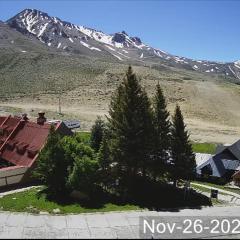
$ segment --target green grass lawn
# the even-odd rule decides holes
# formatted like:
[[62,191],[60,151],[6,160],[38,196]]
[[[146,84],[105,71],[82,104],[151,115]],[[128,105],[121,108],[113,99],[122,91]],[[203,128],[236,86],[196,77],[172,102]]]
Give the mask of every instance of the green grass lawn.
[[217,145],[213,143],[192,143],[192,146],[193,152],[201,153],[205,153],[214,154],[216,150],[216,147]]
[[[203,153],[205,153],[214,154],[216,150],[217,145],[214,143],[195,143],[193,141],[192,145],[192,148],[194,152]],[[77,132],[77,134],[79,134],[83,140],[84,142],[89,143],[90,141],[91,133],[89,132]]]
[[45,195],[39,195],[39,190],[33,189],[27,191],[19,193],[8,195],[0,199],[0,210],[20,212],[38,213],[41,211],[52,213],[54,209],[60,209],[60,214],[79,213],[103,212],[117,211],[140,210],[140,207],[132,205],[119,205],[111,203],[107,203],[97,208],[85,207],[77,203],[70,203],[62,204],[51,201],[46,199]]
[[[192,148],[194,152],[203,153],[205,153],[214,154],[216,150],[217,145],[214,143],[192,143]],[[90,141],[91,133],[89,132],[77,132],[77,134],[79,134],[83,140],[84,142],[89,143]]]
[[131,190],[132,197],[123,201],[122,199],[117,196],[100,191],[95,193],[87,200],[74,200],[66,195],[60,195],[60,197],[56,197],[52,200],[46,196],[46,189],[41,187],[22,192],[9,195],[0,198],[0,210],[19,212],[27,212],[37,214],[41,212],[47,212],[51,214],[55,214],[57,208],[59,214],[72,214],[101,212],[118,211],[128,211],[132,210],[134,211],[144,209],[159,211],[166,208],[173,209],[187,207],[198,208],[201,206],[212,206],[211,200],[207,197],[194,191],[190,191],[186,200],[184,196],[184,190],[180,188],[176,188],[172,185],[160,183],[153,184],[149,186],[148,182],[134,189]]
[[80,136],[83,141],[87,144],[91,143],[90,142],[91,133],[89,132],[77,132],[76,134]]
[[[238,189],[234,189],[227,187],[229,186],[219,185],[215,184],[206,182],[194,181],[194,183],[196,183],[204,185],[211,187],[217,188],[231,192],[235,193],[240,194],[240,188]],[[193,186],[196,187],[200,187],[198,186]]]
[[226,202],[216,199],[212,199],[212,200],[213,205],[217,206],[215,205],[221,205],[226,204]]
[[210,193],[211,191],[211,190],[201,186],[191,185],[192,188],[196,190],[198,190],[202,192]]
[[[201,186],[191,185],[192,188],[196,190],[198,190],[202,192],[209,193],[209,197],[210,197],[211,189],[206,188]],[[229,195],[224,193],[219,193],[219,194],[224,195]],[[213,202],[212,202],[213,204],[215,203]]]
[[236,193],[240,195],[240,188],[238,189],[233,189],[226,186],[225,188],[224,186],[224,190],[231,191],[231,192]]

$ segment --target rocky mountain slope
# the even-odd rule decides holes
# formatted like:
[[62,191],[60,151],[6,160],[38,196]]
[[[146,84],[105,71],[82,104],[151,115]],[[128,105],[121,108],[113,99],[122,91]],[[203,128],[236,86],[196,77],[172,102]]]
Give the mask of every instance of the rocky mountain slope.
[[[181,107],[193,141],[230,143],[239,138],[240,132],[239,124],[240,120],[240,81],[239,77],[240,61],[229,63],[221,63],[206,61],[199,61],[173,55],[147,45],[137,37],[131,37],[124,31],[113,34],[106,34],[100,31],[62,21],[47,14],[36,10],[27,9],[5,22],[0,22],[0,114],[25,112],[34,118],[39,110],[44,110],[49,118],[80,119],[83,130],[89,130],[97,115],[103,116],[108,113],[110,97],[122,79],[130,63],[150,96],[154,95],[156,83],[160,83],[168,102],[168,108],[172,114],[177,102]],[[63,116],[59,116],[58,112],[59,95],[61,98]]]
[[21,12],[6,22],[11,27],[26,36],[39,41],[50,48],[56,50],[69,53],[110,59],[112,61],[116,60],[123,62],[133,62],[150,66],[153,64],[160,64],[208,74],[217,74],[223,76],[228,76],[236,79],[240,79],[240,61],[229,63],[224,63],[202,60],[193,60],[188,58],[176,56],[155,48],[143,43],[140,38],[130,36],[124,31],[110,35],[90,28],[63,21],[56,17],[51,17],[46,13],[33,9],[26,9]]
[[20,33],[21,32],[16,31],[10,27],[10,26],[5,23],[0,21],[0,47],[1,51],[6,50],[12,52],[19,52],[23,53],[27,51],[36,51],[37,49],[41,52],[47,52],[48,49],[42,44],[40,44],[38,40],[34,38],[31,38]]

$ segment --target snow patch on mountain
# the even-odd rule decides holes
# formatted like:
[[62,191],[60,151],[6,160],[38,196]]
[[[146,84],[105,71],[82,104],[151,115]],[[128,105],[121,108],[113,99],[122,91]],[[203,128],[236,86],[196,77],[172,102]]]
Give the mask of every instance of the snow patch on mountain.
[[182,63],[186,60],[179,58],[181,57],[174,57],[176,63],[177,61],[177,63],[180,62]]
[[111,54],[120,60],[121,62],[123,59],[117,55],[113,54]]
[[76,27],[79,31],[83,33],[89,37],[92,38],[97,41],[100,42],[110,45],[114,46],[113,45],[112,40],[112,36],[107,35],[102,32],[87,28],[83,26],[76,26]]
[[117,51],[115,49],[107,45],[105,45],[107,48],[113,51]]
[[240,69],[240,60],[234,62],[234,66]]
[[92,47],[88,44],[82,41],[80,41],[81,44],[87,48],[89,48],[91,50],[102,51],[98,48],[94,47]]
[[120,52],[116,52],[122,56],[124,56],[125,58],[129,58],[131,57],[127,56]]
[[115,47],[119,48],[123,48],[123,44],[122,43],[118,43],[116,42],[114,43]]
[[[203,60],[195,60],[178,56],[172,55],[159,49],[150,46],[143,43],[139,37],[131,37],[124,31],[111,34],[106,34],[100,31],[83,26],[70,23],[62,20],[56,17],[51,17],[46,13],[32,9],[27,9],[10,19],[5,23],[28,37],[29,37],[29,33],[35,36],[40,41],[46,45],[58,49],[64,50],[66,49],[71,53],[77,54],[83,47],[100,52],[102,51],[101,57],[110,54],[121,61],[131,58],[131,60],[141,61],[145,63],[149,61],[154,61],[155,63],[164,64],[182,69],[193,69],[199,72],[214,73],[229,75],[232,77],[240,78],[240,60],[229,63],[221,63]],[[88,54],[87,52],[83,54]]]
[[229,70],[231,71],[234,76],[236,76],[236,74],[231,67],[232,66],[228,66]]
[[91,47],[91,50],[101,51],[103,50],[99,50],[101,49],[95,47]]
[[47,27],[49,23],[46,23],[40,30],[38,36],[38,38],[43,34]]

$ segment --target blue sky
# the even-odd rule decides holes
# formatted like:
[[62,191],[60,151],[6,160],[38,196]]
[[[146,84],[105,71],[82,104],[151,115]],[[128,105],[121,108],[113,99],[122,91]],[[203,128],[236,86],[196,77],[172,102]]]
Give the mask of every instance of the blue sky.
[[108,33],[112,33],[124,30],[131,36],[139,36],[143,42],[152,46],[176,55],[188,57],[195,59],[203,59],[221,61],[231,61],[240,59],[240,12],[240,1],[236,0],[191,0],[182,1],[180,0],[157,0],[153,1],[149,0],[129,0],[122,1],[110,0],[102,1],[98,0],[92,1],[74,0],[76,1],[59,0],[37,0],[28,1],[14,0],[0,0],[0,20],[4,21],[22,10],[26,8],[35,8],[46,12],[51,16],[56,16],[64,20],[77,24],[93,28]]

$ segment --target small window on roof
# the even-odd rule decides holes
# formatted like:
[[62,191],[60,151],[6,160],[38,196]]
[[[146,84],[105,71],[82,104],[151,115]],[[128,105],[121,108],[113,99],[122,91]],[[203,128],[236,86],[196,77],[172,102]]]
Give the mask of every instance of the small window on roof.
[[7,141],[7,147],[9,150],[13,150],[14,149],[17,142],[15,141],[11,141],[11,139],[8,143]]
[[7,127],[8,126],[4,125],[0,127],[0,136],[3,136],[5,134]]
[[28,155],[31,159],[32,158],[35,157],[38,152],[38,149],[34,146],[31,147],[27,149]]
[[29,144],[23,143],[19,143],[21,144],[17,144],[16,148],[17,146],[17,152],[20,154],[24,154],[28,145]]
[[0,128],[0,136],[3,136],[4,134],[4,129],[2,128]]

